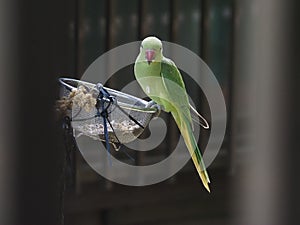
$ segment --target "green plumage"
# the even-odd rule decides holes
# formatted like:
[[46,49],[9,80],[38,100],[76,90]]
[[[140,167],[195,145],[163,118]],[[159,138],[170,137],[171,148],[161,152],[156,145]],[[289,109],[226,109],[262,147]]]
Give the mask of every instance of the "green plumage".
[[190,110],[190,106],[184,83],[180,73],[173,61],[164,57],[162,53],[162,44],[160,40],[155,37],[149,37],[144,39],[141,45],[140,52],[135,63],[134,70],[136,79],[146,94],[154,101],[158,104],[164,107],[164,110],[171,113],[184,139],[186,145],[192,157],[193,162],[206,189],[210,192],[209,185],[210,181],[198,146],[193,133],[193,125]]

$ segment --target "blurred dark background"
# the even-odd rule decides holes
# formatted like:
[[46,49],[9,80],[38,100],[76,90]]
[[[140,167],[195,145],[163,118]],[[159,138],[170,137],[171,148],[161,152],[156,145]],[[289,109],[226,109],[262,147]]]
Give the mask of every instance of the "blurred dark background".
[[[214,225],[237,224],[299,224],[299,166],[298,109],[299,41],[297,10],[297,2],[273,0],[262,1],[256,0],[245,1],[239,0],[94,0],[30,1],[2,1],[0,9],[1,58],[0,93],[0,125],[0,224],[61,224],[120,225],[167,224],[180,225],[205,224]],[[107,51],[121,44],[142,39],[149,35],[156,35],[161,39],[185,46],[200,56],[214,72],[221,86],[226,102],[228,115],[226,136],[220,154],[208,169],[212,180],[212,193],[208,194],[202,186],[190,161],[176,176],[159,184],[143,187],[129,187],[109,182],[94,172],[85,162],[78,152],[72,153],[73,171],[66,170],[66,147],[60,119],[55,115],[54,104],[59,95],[58,76],[80,78],[89,65],[98,57]],[[116,88],[126,82],[126,76],[116,76],[107,84]],[[202,94],[197,91],[202,112],[209,117],[209,112]],[[208,137],[204,135],[199,144],[204,147]],[[162,147],[160,155],[167,154],[169,150]],[[171,144],[176,132],[165,141]],[[146,156],[139,156],[139,160],[145,160]],[[188,87],[194,84],[187,80]]]

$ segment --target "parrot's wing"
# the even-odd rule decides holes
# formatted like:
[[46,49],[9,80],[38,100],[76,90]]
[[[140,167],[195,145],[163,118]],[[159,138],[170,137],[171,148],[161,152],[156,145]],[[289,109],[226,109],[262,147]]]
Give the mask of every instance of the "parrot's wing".
[[166,89],[169,94],[169,97],[172,101],[172,103],[175,107],[176,108],[181,110],[185,115],[188,119],[192,127],[193,127],[192,118],[191,118],[189,101],[184,82],[180,73],[175,64],[172,60],[163,57],[161,64],[161,75],[163,83]]
[[209,129],[210,128],[209,124],[205,118],[198,112],[197,111],[192,105],[190,105],[192,120],[197,123],[197,124],[201,126],[205,129]]
[[209,185],[210,181],[206,169],[205,165],[196,141],[193,134],[193,126],[188,97],[183,80],[179,71],[174,63],[170,59],[163,58],[161,66],[161,75],[163,84],[169,95],[170,104],[172,104],[175,110],[171,112],[184,139],[188,149],[190,153],[194,164],[204,185],[206,189],[210,192]]

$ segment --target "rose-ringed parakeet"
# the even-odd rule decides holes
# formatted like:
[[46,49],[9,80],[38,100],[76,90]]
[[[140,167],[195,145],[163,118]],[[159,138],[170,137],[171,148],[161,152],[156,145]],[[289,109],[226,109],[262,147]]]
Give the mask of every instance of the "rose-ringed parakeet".
[[162,51],[162,43],[157,37],[147,37],[142,41],[139,54],[137,57],[134,67],[134,71],[136,79],[146,94],[155,102],[163,107],[165,111],[171,113],[184,139],[186,145],[191,155],[193,162],[202,181],[206,189],[210,192],[209,185],[210,181],[206,169],[205,165],[193,133],[193,125],[190,110],[191,108],[195,114],[196,110],[191,107],[189,103],[188,97],[182,77],[178,69],[173,61],[163,56]]

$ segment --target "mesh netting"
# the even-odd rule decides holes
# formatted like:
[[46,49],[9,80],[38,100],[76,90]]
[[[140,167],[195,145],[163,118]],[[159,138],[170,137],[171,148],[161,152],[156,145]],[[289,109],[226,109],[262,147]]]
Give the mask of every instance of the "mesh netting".
[[[108,92],[113,102],[106,98],[102,106],[106,109],[107,115],[107,119],[106,121],[109,138],[109,142],[114,143],[127,143],[132,141],[138,137],[144,130],[152,118],[158,114],[158,107],[149,107],[149,102],[138,98],[109,88],[103,89]],[[95,84],[73,79],[61,78],[60,81],[62,85],[61,96],[61,102],[69,117],[71,118],[73,127],[79,135],[85,135],[97,140],[105,141],[104,128],[104,120],[102,116],[103,111],[101,107],[96,107],[97,100],[99,96],[99,87]]]

